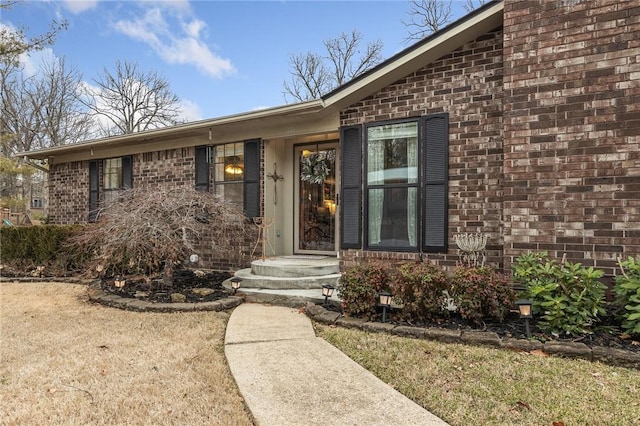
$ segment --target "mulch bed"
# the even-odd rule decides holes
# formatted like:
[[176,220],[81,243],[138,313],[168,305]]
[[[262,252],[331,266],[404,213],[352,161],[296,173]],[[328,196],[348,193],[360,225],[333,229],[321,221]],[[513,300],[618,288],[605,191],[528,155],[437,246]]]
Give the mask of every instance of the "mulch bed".
[[[426,328],[435,327],[453,330],[472,330],[494,332],[501,338],[526,338],[526,327],[524,322],[517,313],[513,312],[508,315],[502,323],[486,323],[479,325],[474,325],[456,316],[436,321],[410,321],[400,320],[393,310],[387,313],[387,322],[396,325],[412,326]],[[552,341],[567,342],[576,342],[583,343],[589,347],[600,346],[620,349],[635,352],[640,352],[640,336],[630,336],[614,332],[598,330],[592,334],[581,336],[555,336],[544,333],[538,330],[533,319],[530,324],[531,337],[542,342]],[[341,312],[340,308],[334,305],[322,306],[326,309],[337,312]],[[610,320],[606,317],[602,323],[603,328],[610,325]],[[381,321],[382,314],[380,310],[379,316],[371,320]]]
[[222,283],[232,275],[228,272],[208,271],[179,270],[175,272],[171,282],[167,283],[160,279],[147,281],[141,277],[127,277],[125,286],[119,289],[114,285],[115,277],[106,278],[102,282],[102,288],[105,292],[128,298],[133,298],[153,303],[172,303],[172,294],[182,294],[185,298],[184,302],[188,303],[209,302],[228,297],[233,292],[223,287]]

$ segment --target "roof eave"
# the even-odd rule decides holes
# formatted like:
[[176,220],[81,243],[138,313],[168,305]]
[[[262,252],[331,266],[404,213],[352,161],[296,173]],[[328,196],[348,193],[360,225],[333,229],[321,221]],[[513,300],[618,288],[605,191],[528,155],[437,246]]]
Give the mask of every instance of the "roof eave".
[[65,155],[76,151],[87,150],[98,147],[102,148],[134,142],[143,142],[154,139],[167,138],[184,133],[199,131],[256,120],[264,120],[275,119],[287,115],[294,115],[314,113],[323,110],[323,100],[314,100],[306,102],[253,111],[211,119],[202,120],[164,128],[86,141],[71,145],[66,145],[30,151],[20,154],[28,158],[42,160],[59,155]]

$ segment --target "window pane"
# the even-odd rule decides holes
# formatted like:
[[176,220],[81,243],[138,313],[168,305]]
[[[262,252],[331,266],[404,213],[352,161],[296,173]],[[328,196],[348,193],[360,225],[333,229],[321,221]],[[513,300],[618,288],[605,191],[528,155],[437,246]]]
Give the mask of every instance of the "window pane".
[[243,183],[229,183],[225,184],[216,184],[216,193],[222,196],[225,201],[231,202],[240,206],[243,206],[243,201],[244,187]]
[[214,166],[214,178],[217,183],[224,182],[234,182],[243,181],[244,177],[244,143],[232,143],[230,144],[219,145],[215,147]]
[[384,247],[408,247],[413,248],[417,247],[417,219],[416,215],[417,187],[401,187],[399,188],[377,188],[368,190],[368,245]]
[[121,158],[114,158],[110,159],[106,159],[104,162],[104,190],[114,189],[118,189],[121,187],[122,179],[122,162]]
[[367,131],[368,155],[367,166],[368,170],[367,177],[369,185],[379,185],[397,183],[416,183],[418,175],[417,161],[418,155],[418,122],[410,122],[369,127]]

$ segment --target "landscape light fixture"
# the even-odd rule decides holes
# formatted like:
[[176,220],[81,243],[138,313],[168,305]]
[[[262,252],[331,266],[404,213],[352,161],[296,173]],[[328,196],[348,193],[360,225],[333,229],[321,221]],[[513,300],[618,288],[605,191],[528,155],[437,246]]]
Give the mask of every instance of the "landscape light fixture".
[[335,288],[332,285],[328,284],[324,284],[322,287],[322,294],[325,298],[324,305],[326,306],[328,303],[328,298],[332,297]]
[[120,276],[117,276],[114,281],[114,283],[115,287],[120,289],[124,287],[126,283],[126,279]]
[[384,291],[379,293],[379,302],[380,304],[383,308],[383,313],[382,322],[385,323],[386,321],[386,316],[387,308],[390,308],[392,295],[391,293],[385,292]]
[[237,290],[240,286],[242,279],[236,276],[235,276],[229,281],[231,281],[231,285],[233,290],[233,294],[235,295],[237,291]]
[[520,318],[525,320],[525,325],[527,338],[531,337],[529,322],[529,319],[533,318],[532,311],[532,303],[530,300],[522,299],[515,302],[519,310]]

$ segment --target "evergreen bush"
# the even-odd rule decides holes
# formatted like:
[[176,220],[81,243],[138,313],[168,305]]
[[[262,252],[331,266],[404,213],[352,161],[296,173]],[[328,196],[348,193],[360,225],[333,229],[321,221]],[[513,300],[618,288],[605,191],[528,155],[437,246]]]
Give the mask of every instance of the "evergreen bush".
[[640,335],[640,255],[636,258],[630,257],[626,260],[619,260],[619,264],[621,269],[621,275],[615,276],[615,285],[614,290],[616,294],[616,304],[620,307],[621,313],[621,325],[627,334]]
[[342,308],[345,314],[352,316],[362,316],[372,318],[376,315],[376,308],[378,301],[378,294],[382,291],[389,291],[390,281],[390,275],[388,271],[382,264],[376,263],[370,263],[363,265],[358,265],[348,268],[342,275],[338,283],[337,290],[342,302]]

